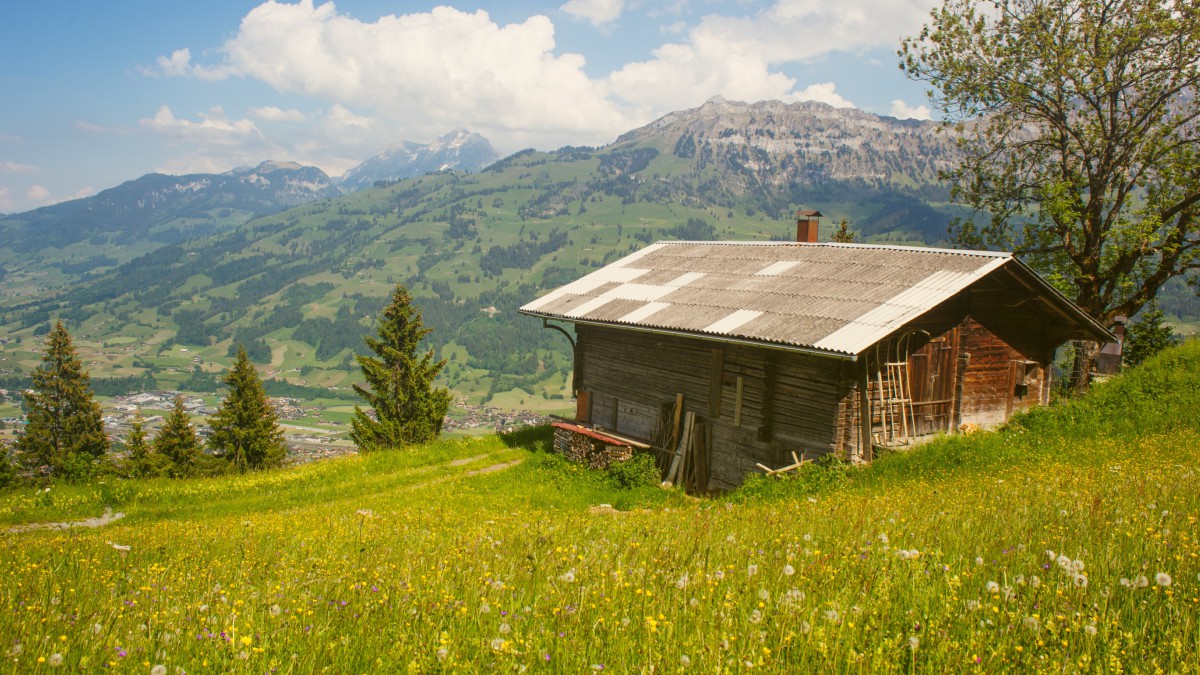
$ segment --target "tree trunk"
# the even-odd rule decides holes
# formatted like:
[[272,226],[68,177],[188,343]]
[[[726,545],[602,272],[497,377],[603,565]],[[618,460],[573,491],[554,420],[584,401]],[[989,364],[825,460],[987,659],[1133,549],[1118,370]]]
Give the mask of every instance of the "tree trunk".
[[1077,393],[1082,393],[1086,391],[1090,383],[1091,374],[1095,369],[1101,344],[1094,341],[1076,340],[1072,342],[1074,349],[1073,365],[1069,379],[1069,385],[1071,390]]

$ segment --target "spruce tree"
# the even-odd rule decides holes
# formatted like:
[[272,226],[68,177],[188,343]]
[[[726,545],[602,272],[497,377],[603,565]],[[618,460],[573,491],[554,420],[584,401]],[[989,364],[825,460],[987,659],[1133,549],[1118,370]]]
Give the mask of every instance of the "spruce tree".
[[167,415],[163,426],[156,435],[153,441],[153,450],[170,462],[168,474],[174,478],[193,476],[201,456],[201,443],[190,423],[190,417],[184,408],[183,396],[176,396],[173,409]]
[[130,430],[124,443],[128,454],[129,475],[136,477],[146,477],[149,473],[149,456],[151,449],[146,440],[146,435],[144,427],[144,420],[139,411],[132,420]]
[[367,386],[354,385],[354,390],[373,408],[373,415],[356,405],[352,426],[351,438],[364,451],[399,447],[409,444],[428,442],[438,436],[451,398],[447,389],[434,389],[433,381],[446,362],[433,360],[434,352],[432,348],[423,354],[417,354],[421,341],[431,330],[424,327],[422,318],[403,285],[397,285],[390,304],[384,309],[378,325],[378,337],[365,337],[365,343],[377,357],[356,356]]
[[0,442],[0,490],[15,484],[18,479],[17,467],[10,457],[8,447],[4,444]]
[[1128,333],[1123,346],[1123,364],[1128,367],[1135,366],[1173,345],[1175,341],[1172,327],[1164,322],[1164,315],[1156,301],[1152,301],[1139,319],[1129,326]]
[[210,419],[211,433],[207,443],[217,456],[225,458],[238,470],[270,468],[281,464],[286,454],[284,435],[278,424],[277,416],[266,396],[262,383],[244,347],[239,345],[235,362],[223,381],[230,389],[215,415]]
[[32,466],[49,466],[54,472],[69,466],[89,465],[108,451],[110,443],[105,435],[100,407],[93,399],[89,376],[77,355],[70,336],[61,322],[57,320],[46,340],[46,352],[39,367],[32,372],[33,387],[25,393],[26,425],[14,448],[23,455],[25,463]]

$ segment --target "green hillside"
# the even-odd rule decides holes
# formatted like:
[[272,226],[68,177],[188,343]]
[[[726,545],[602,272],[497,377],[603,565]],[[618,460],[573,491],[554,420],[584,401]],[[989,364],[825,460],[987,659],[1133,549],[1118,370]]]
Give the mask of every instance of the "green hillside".
[[412,451],[353,457],[270,473],[192,481],[122,481],[0,493],[0,521],[8,525],[99,516],[106,507],[128,515],[98,529],[9,531],[0,544],[0,635],[13,672],[32,672],[55,665],[130,672],[163,671],[411,672],[538,669],[548,672],[616,671],[793,672],[1193,671],[1200,658],[1200,474],[1200,343],[1192,341],[1066,405],[1019,417],[1002,431],[952,438],[886,456],[867,468],[814,467],[785,482],[758,480],[723,498],[697,500],[655,487],[619,488],[614,477],[572,466],[547,453],[545,432],[437,443]]
[[60,292],[27,290],[0,303],[0,318],[9,336],[0,371],[28,371],[35,363],[42,333],[53,316],[65,319],[97,378],[143,378],[148,370],[163,387],[195,386],[200,374],[223,370],[236,343],[241,341],[271,377],[303,386],[346,391],[358,375],[351,358],[395,283],[407,283],[432,329],[431,342],[448,361],[444,382],[472,403],[489,401],[533,409],[567,406],[571,362],[567,340],[514,311],[540,293],[659,239],[767,239],[793,236],[792,212],[798,206],[821,208],[833,220],[844,213],[861,232],[890,240],[926,241],[944,232],[948,218],[897,177],[891,182],[821,179],[772,186],[756,184],[764,159],[748,169],[740,154],[684,156],[670,136],[650,136],[595,149],[568,147],[553,153],[526,151],[507,158],[478,174],[442,173],[308,204],[212,236],[164,246]]

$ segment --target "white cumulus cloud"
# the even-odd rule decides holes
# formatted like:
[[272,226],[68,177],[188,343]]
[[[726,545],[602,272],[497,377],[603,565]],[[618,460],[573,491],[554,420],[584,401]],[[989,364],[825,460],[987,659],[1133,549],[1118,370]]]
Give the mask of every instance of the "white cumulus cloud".
[[621,15],[624,8],[624,0],[570,0],[559,9],[567,14],[587,21],[598,27],[603,27],[617,20]]
[[825,82],[811,85],[799,91],[794,94],[794,99],[804,101],[816,101],[829,104],[834,107],[840,108],[855,107],[853,103],[836,93],[836,85],[832,82]]
[[275,106],[260,107],[252,108],[248,111],[251,116],[264,121],[286,121],[297,122],[306,120],[306,115],[302,112],[296,109],[292,109],[284,110]]
[[923,105],[909,106],[905,101],[898,99],[892,100],[890,115],[899,119],[911,119],[928,120],[932,119],[930,110],[928,106]]
[[28,188],[25,195],[27,200],[37,203],[45,203],[51,201],[50,197],[51,195],[50,191],[42,185],[35,184]]
[[17,163],[9,161],[0,162],[0,173],[21,174],[30,174],[37,173],[39,170],[37,166],[26,164]]

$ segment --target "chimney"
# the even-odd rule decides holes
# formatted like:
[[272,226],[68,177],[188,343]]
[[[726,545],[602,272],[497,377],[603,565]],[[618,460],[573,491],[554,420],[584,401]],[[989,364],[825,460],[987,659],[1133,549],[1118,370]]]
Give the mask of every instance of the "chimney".
[[819,218],[823,216],[819,211],[813,210],[797,210],[797,220],[796,243],[816,243],[818,239],[818,224]]

